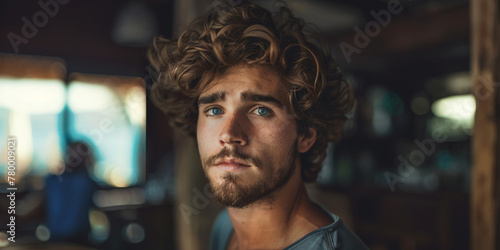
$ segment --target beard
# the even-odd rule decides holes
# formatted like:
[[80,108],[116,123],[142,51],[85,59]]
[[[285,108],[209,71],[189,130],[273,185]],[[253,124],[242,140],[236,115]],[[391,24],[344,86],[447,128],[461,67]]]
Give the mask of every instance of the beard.
[[[260,202],[272,201],[272,193],[278,190],[287,183],[294,171],[296,166],[295,161],[298,155],[296,148],[297,144],[297,139],[289,150],[284,163],[279,165],[275,171],[273,166],[263,165],[262,160],[243,154],[236,148],[224,148],[217,154],[208,158],[205,162],[205,173],[210,185],[210,190],[216,200],[220,202],[223,206],[235,208],[244,208]],[[227,172],[222,175],[223,184],[216,184],[215,181],[211,180],[207,173],[207,168],[211,167],[216,160],[230,156],[237,159],[244,160],[251,163],[259,169],[261,174],[257,180],[251,180],[249,184],[244,184],[244,178],[238,174]]]

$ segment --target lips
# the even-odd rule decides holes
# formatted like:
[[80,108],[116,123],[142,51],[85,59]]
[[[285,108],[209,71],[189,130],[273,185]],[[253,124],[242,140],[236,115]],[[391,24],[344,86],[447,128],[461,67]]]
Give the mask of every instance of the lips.
[[215,165],[218,169],[225,171],[238,171],[246,169],[250,167],[250,165],[243,161],[237,159],[231,158],[224,158],[224,159],[217,161]]

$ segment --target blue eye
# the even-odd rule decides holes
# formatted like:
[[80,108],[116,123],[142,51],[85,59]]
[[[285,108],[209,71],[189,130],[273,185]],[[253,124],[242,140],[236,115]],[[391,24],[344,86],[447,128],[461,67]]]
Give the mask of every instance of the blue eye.
[[211,109],[207,110],[207,114],[210,116],[214,116],[221,115],[222,113],[222,109],[215,107],[213,108],[209,108]]
[[263,116],[269,116],[271,112],[270,110],[264,107],[259,107],[253,112],[256,112],[258,115]]

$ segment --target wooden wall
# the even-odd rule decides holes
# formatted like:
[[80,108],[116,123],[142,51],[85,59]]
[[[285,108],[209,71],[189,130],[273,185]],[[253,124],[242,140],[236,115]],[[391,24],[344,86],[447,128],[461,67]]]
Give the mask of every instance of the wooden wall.
[[476,106],[475,125],[472,144],[473,159],[471,201],[471,249],[491,250],[500,249],[500,229],[499,206],[500,186],[500,173],[498,169],[500,162],[500,150],[499,146],[500,136],[499,130],[500,126],[500,113],[498,109],[500,102],[498,87],[500,83],[500,18],[499,14],[500,0],[470,0],[471,8],[472,46],[471,69],[472,78],[474,83],[473,92],[476,98]]

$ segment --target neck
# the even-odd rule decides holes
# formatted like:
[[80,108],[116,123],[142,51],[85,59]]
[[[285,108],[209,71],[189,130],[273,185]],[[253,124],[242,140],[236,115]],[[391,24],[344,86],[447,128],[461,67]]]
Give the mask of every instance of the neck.
[[234,228],[234,233],[231,238],[230,243],[228,248],[245,249],[271,249],[282,249],[293,243],[315,229],[328,225],[332,223],[331,219],[312,203],[308,196],[303,182],[300,175],[300,168],[298,168],[298,174],[294,173],[290,179],[282,188],[278,190],[270,197],[264,201],[256,203],[248,207],[242,209],[228,208],[228,213]]

